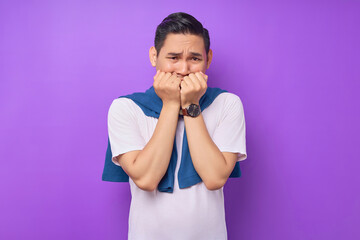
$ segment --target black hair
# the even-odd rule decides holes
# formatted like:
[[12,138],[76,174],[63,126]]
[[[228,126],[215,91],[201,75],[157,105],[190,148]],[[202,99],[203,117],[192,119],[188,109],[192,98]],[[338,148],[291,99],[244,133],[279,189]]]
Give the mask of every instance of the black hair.
[[157,56],[158,56],[166,38],[167,34],[171,33],[182,34],[192,34],[200,36],[203,38],[206,52],[208,54],[210,47],[210,40],[208,31],[197,19],[190,15],[186,13],[182,12],[177,12],[171,14],[164,19],[157,27],[156,31],[154,44],[157,51]]

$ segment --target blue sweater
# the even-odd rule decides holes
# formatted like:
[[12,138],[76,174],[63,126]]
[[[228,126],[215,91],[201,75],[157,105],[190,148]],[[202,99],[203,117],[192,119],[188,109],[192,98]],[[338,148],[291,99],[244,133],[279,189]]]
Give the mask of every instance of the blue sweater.
[[[186,135],[186,131],[184,127],[183,143],[180,167],[179,169],[178,176],[179,188],[186,188],[201,182],[202,180],[194,168],[190,154]],[[162,101],[155,92],[153,87],[148,88],[144,93],[140,92],[120,97],[125,97],[134,101],[142,110],[146,116],[159,118],[162,107]],[[120,166],[115,165],[112,161],[112,155],[109,138],[106,154],[105,163],[102,176],[102,181],[121,182],[129,182],[129,177]],[[158,185],[158,190],[161,192],[165,192],[172,193],[174,186],[174,180],[177,157],[176,140],[175,138],[171,157],[168,168],[165,174]],[[212,88],[208,87],[206,92],[201,98],[199,103],[202,111],[210,105],[219,94],[227,91],[217,88]],[[232,178],[237,178],[241,176],[241,174],[239,162],[237,162],[230,176]]]

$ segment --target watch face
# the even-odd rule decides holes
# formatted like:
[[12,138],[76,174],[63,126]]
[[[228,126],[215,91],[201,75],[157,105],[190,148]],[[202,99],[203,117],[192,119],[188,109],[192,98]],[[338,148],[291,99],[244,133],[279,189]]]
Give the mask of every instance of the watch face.
[[199,105],[193,104],[191,104],[188,108],[188,113],[191,117],[195,117],[199,115],[200,113],[200,109]]

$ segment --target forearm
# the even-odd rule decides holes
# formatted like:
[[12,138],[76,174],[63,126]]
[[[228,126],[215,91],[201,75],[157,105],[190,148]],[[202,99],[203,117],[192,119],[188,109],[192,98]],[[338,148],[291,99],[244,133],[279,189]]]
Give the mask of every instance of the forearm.
[[153,186],[154,189],[158,184],[167,171],[172,152],[178,119],[179,113],[179,105],[173,104],[165,104],[162,109],[156,126],[153,134],[150,140],[136,158],[134,162],[134,168],[136,168],[138,173],[141,177],[141,181],[145,183],[149,186]]
[[184,117],[184,121],[186,129],[186,133],[191,157],[195,169],[205,184],[209,189],[215,189],[224,184],[220,181],[227,178],[221,175],[226,172],[226,161],[222,153],[218,148],[211,138],[206,127],[202,114],[194,118],[187,116]]

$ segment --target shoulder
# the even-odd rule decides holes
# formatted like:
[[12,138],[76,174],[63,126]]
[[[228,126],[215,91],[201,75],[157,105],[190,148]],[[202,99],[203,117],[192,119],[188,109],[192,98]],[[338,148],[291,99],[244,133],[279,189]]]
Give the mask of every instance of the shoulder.
[[131,99],[123,97],[119,97],[121,98],[117,98],[113,100],[110,106],[110,108],[116,108],[131,107],[132,104],[135,104]]
[[120,115],[124,115],[135,114],[133,115],[141,114],[142,112],[140,108],[135,102],[128,98],[124,97],[120,97],[113,100],[109,108],[109,115],[111,114]]
[[212,105],[214,105],[216,107],[221,107],[224,111],[236,108],[237,109],[243,110],[243,105],[240,97],[237,95],[233,93],[227,92],[223,92],[216,97]]

